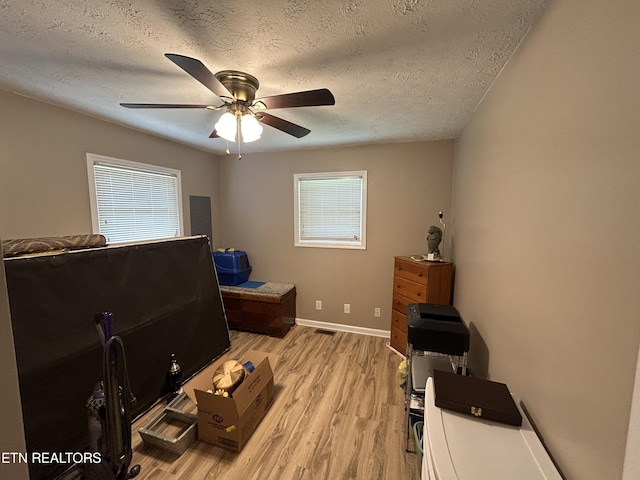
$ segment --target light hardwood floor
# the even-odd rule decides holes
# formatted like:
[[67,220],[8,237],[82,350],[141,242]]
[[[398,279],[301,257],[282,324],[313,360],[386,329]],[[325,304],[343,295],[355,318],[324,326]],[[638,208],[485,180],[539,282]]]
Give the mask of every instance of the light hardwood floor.
[[275,372],[275,402],[242,451],[235,453],[197,440],[181,457],[142,442],[137,431],[166,406],[161,403],[135,422],[132,430],[133,464],[141,464],[139,479],[176,480],[199,479],[254,480],[326,480],[350,479],[375,480],[418,480],[416,453],[405,453],[404,398],[397,371],[401,358],[387,347],[385,339],[341,332],[329,334],[310,327],[296,326],[282,339],[243,332],[231,331],[231,356],[240,359],[246,350],[252,349],[279,354],[279,360]]

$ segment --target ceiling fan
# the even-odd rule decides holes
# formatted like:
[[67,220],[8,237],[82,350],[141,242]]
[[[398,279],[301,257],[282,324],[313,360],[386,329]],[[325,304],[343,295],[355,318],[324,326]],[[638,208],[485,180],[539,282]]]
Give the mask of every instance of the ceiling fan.
[[177,54],[166,53],[166,57],[205,86],[223,102],[219,105],[195,104],[160,104],[138,103],[120,103],[122,107],[139,109],[152,108],[161,108],[225,110],[209,138],[221,137],[231,141],[239,140],[241,132],[243,142],[258,140],[262,132],[261,123],[265,124],[298,138],[305,137],[311,130],[265,112],[263,110],[272,109],[313,106],[334,105],[335,101],[333,94],[327,88],[255,98],[259,83],[255,76],[235,70],[226,70],[213,74],[200,60]]

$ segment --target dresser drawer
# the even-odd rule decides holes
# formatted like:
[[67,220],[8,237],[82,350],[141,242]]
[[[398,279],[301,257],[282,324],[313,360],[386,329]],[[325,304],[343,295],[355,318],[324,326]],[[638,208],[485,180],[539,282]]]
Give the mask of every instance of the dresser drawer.
[[392,308],[391,317],[392,315],[391,322],[391,327],[394,327],[403,332],[407,332],[407,324],[406,315]]
[[428,285],[429,270],[428,268],[429,264],[408,260],[395,259],[394,274],[395,276],[404,278],[422,285]]
[[398,294],[412,301],[410,303],[427,303],[428,293],[428,287],[414,282],[401,277],[395,276],[394,281],[393,293]]
[[394,293],[392,303],[392,309],[406,316],[408,305],[416,302],[399,294]]
[[390,346],[392,347],[400,353],[404,355],[407,349],[407,336],[406,332],[404,332],[392,326],[390,333]]

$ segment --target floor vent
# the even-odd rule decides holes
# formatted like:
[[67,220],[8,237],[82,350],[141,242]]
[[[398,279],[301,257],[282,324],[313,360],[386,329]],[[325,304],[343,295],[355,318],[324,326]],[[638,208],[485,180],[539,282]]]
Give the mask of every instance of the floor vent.
[[319,334],[328,335],[335,335],[336,332],[334,331],[318,328],[316,330],[315,328],[315,333]]

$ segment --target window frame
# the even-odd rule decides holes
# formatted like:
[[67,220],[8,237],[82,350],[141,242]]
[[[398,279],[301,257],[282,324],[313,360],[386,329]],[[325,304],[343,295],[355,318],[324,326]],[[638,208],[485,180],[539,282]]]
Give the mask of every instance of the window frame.
[[[299,247],[327,248],[348,249],[366,250],[367,198],[367,170],[361,170],[359,171],[327,172],[294,174],[294,246]],[[316,240],[304,240],[300,238],[300,194],[299,185],[301,181],[308,180],[332,180],[339,179],[352,178],[354,177],[360,177],[362,181],[360,193],[360,222],[361,236],[358,242],[351,241],[329,240],[322,241]]]
[[183,208],[182,199],[181,171],[176,169],[149,164],[137,162],[91,153],[86,153],[87,169],[90,203],[92,226],[92,232],[96,234],[100,234],[97,193],[94,166],[101,165],[125,169],[123,170],[138,171],[148,173],[171,176],[176,178],[176,189],[178,217],[178,235],[169,237],[159,237],[147,239],[133,239],[121,241],[112,241],[106,240],[111,244],[120,244],[160,240],[170,238],[178,238],[184,236]]

